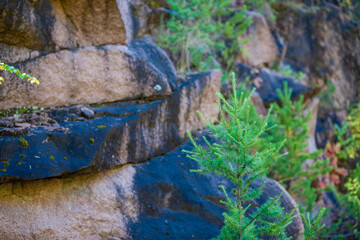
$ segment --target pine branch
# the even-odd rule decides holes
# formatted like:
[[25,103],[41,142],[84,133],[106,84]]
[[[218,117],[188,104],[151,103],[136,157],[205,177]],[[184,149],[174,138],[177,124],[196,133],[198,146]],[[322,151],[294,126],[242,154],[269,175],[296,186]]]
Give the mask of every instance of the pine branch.
[[267,207],[268,207],[274,204],[276,200],[277,201],[278,201],[283,193],[281,194],[276,198],[273,198],[273,199],[269,205],[262,209],[263,210],[259,213],[253,218],[252,219],[244,228],[242,228],[241,232],[245,230],[248,226],[254,222],[257,218],[263,214]]

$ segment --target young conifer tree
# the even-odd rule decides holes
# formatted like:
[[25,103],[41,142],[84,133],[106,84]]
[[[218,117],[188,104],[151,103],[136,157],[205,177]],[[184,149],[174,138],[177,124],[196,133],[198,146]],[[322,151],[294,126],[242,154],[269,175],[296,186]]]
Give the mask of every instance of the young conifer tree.
[[[224,214],[225,222],[220,234],[216,239],[261,239],[267,236],[277,237],[275,239],[287,239],[284,228],[292,221],[293,213],[284,214],[279,201],[280,195],[274,198],[270,198],[267,202],[259,206],[252,206],[250,202],[260,197],[262,191],[262,187],[258,189],[251,188],[252,182],[263,177],[267,174],[269,168],[282,156],[279,152],[281,145],[276,147],[264,142],[260,136],[267,128],[267,116],[264,120],[257,113],[250,100],[251,92],[250,95],[244,92],[238,93],[234,73],[233,76],[233,94],[228,102],[221,93],[216,94],[220,99],[218,103],[221,115],[221,119],[217,121],[217,125],[203,119],[207,124],[211,132],[211,135],[217,139],[216,143],[210,143],[205,137],[203,137],[208,146],[204,147],[195,142],[189,131],[188,134],[195,148],[191,151],[186,151],[188,157],[199,163],[199,169],[193,171],[203,174],[207,174],[214,173],[230,180],[235,187],[232,189],[226,189],[222,186],[226,199],[224,203],[228,211]],[[267,149],[256,151],[258,144],[267,144]],[[248,214],[250,207],[254,210],[252,214]],[[230,116],[228,121],[226,115]]]
[[288,191],[293,194],[298,194],[301,196],[306,196],[306,207],[308,211],[311,211],[317,196],[315,188],[311,187],[311,184],[318,176],[327,174],[330,170],[328,166],[328,160],[324,161],[318,161],[304,169],[303,165],[307,159],[316,159],[322,151],[320,150],[310,153],[306,152],[308,135],[308,122],[311,118],[311,111],[305,117],[303,113],[305,107],[302,94],[297,101],[293,102],[291,99],[292,89],[288,87],[285,81],[283,92],[277,89],[278,95],[280,99],[280,103],[271,104],[274,110],[270,118],[269,125],[274,126],[264,136],[267,142],[278,144],[282,142],[285,136],[286,141],[281,150],[289,154],[280,159],[276,167],[271,169],[272,176],[281,183],[285,185]]

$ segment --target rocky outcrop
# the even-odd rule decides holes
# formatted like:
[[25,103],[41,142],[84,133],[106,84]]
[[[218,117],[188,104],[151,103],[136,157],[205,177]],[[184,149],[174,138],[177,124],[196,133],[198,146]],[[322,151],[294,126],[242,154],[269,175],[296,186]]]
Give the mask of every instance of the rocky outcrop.
[[39,79],[41,84],[37,86],[33,86],[9,72],[5,76],[6,82],[0,87],[0,110],[28,106],[51,107],[78,104],[87,104],[156,97],[170,95],[172,91],[176,89],[176,72],[174,67],[165,52],[147,39],[132,41],[129,46],[119,45],[90,46],[72,50],[64,50],[44,55],[17,65],[23,72],[27,72]]
[[311,87],[304,85],[297,81],[293,78],[284,76],[276,72],[266,69],[261,69],[254,79],[253,82],[258,92],[266,105],[269,106],[270,103],[275,102],[281,101],[278,95],[277,90],[284,91],[284,84],[286,83],[289,89],[292,88],[291,99],[298,99],[300,95],[304,95],[305,102],[311,101],[309,100],[320,91],[320,89]]
[[[204,124],[196,112],[198,110],[204,114],[205,119],[215,119],[218,114],[218,106],[215,100],[215,94],[220,91],[221,74],[218,70],[213,72],[192,75],[170,97],[156,101],[139,104],[122,102],[102,105],[91,109],[82,107],[51,109],[47,112],[51,120],[42,121],[43,126],[33,126],[32,120],[20,123],[13,118],[8,119],[9,124],[13,124],[22,130],[26,130],[25,134],[20,132],[17,137],[9,136],[11,128],[3,124],[4,127],[0,128],[0,144],[1,162],[6,171],[1,173],[0,183],[16,179],[33,179],[59,176],[77,171],[88,172],[96,172],[110,169],[115,166],[141,162],[169,151],[182,143],[186,135],[186,130],[195,130]],[[57,123],[51,125],[51,121]]]
[[276,21],[277,29],[281,36],[284,36],[284,41],[287,46],[285,61],[291,65],[297,70],[301,70],[309,75],[309,84],[313,85],[324,86],[328,81],[337,88],[332,95],[332,108],[343,108],[349,103],[359,101],[360,90],[359,86],[360,78],[360,44],[360,29],[358,24],[342,13],[340,9],[333,5],[329,4],[312,7],[297,3],[288,4],[278,3],[273,5],[278,13]]
[[[218,187],[219,184],[230,184],[218,176],[213,175],[203,176],[189,170],[198,168],[196,162],[186,157],[181,149],[192,149],[192,143],[188,142],[163,156],[154,158],[147,162],[119,167],[99,173],[74,176],[69,178],[36,180],[20,183],[9,183],[0,185],[0,239],[146,239],[150,240],[173,239],[209,239],[218,235],[223,222],[223,205],[219,202],[225,198],[222,192]],[[267,179],[267,183],[263,189],[264,193],[255,204],[261,204],[270,197],[278,196],[284,189],[273,180]],[[287,229],[288,235],[300,240],[304,229],[298,215]],[[286,212],[291,211],[296,205],[291,197],[285,191],[280,200]],[[254,183],[254,187],[262,186],[262,181]]]
[[131,41],[133,32],[132,28],[132,20],[128,4],[126,0],[110,0],[106,1],[86,0],[54,0],[56,1],[44,0],[33,1],[27,0],[5,0],[0,2],[0,38],[1,48],[7,49],[7,51],[2,51],[2,61],[10,63],[27,60],[38,55],[43,51],[48,52],[53,52],[62,49],[73,49],[85,46],[95,46],[113,44],[124,44]]
[[249,40],[244,46],[245,51],[238,56],[235,63],[244,63],[249,65],[253,67],[272,67],[274,63],[278,60],[279,56],[279,51],[274,38],[272,34],[264,16],[259,13],[255,12],[248,12],[248,16],[252,19],[252,23],[247,32],[243,38],[248,38]]
[[[295,100],[299,98],[300,95],[303,95],[305,104],[308,104],[316,94],[318,94],[321,89],[320,88],[312,87],[305,85],[291,77],[285,76],[277,72],[264,68],[256,69],[249,66],[245,64],[238,64],[236,70],[236,75],[238,79],[242,82],[246,79],[252,83],[252,87],[256,88],[256,92],[261,98],[264,104],[268,107],[271,103],[280,101],[277,90],[283,91],[285,82],[290,90],[292,88],[291,99]],[[230,86],[226,85],[227,90],[223,90],[227,96],[230,92]],[[267,111],[258,110],[261,115]],[[259,104],[260,109],[263,109],[262,104]],[[259,102],[257,99],[255,102]]]

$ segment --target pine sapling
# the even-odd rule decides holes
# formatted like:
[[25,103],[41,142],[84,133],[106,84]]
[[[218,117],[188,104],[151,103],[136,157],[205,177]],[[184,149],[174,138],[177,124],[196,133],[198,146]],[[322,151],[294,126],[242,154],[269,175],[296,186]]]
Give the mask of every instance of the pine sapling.
[[272,104],[274,110],[269,122],[273,127],[264,135],[265,139],[270,142],[276,144],[280,143],[285,136],[286,141],[281,150],[289,154],[280,159],[276,167],[272,168],[271,172],[274,178],[284,185],[290,193],[302,196],[306,196],[306,207],[308,211],[312,210],[314,202],[316,201],[317,195],[316,189],[312,187],[312,182],[316,180],[318,176],[327,174],[331,169],[328,165],[330,160],[320,161],[316,161],[312,164],[307,166],[307,169],[304,169],[304,164],[307,159],[316,159],[322,151],[320,150],[309,153],[307,151],[308,127],[308,123],[311,118],[311,111],[304,116],[303,112],[305,108],[302,94],[297,101],[293,102],[291,99],[292,90],[285,81],[283,92],[277,89],[277,92],[281,102]]
[[289,89],[285,81],[283,93],[277,88],[277,92],[280,99],[280,103],[272,104],[274,111],[269,124],[273,126],[264,136],[266,140],[275,144],[281,142],[285,136],[286,141],[281,150],[288,153],[285,157],[281,158],[276,166],[271,169],[273,177],[285,186],[292,195],[303,196],[305,203],[305,208],[301,206],[302,216],[303,222],[305,226],[305,231],[306,239],[318,239],[319,233],[324,229],[320,222],[326,216],[325,209],[320,209],[316,216],[312,216],[313,207],[320,192],[313,184],[319,176],[327,175],[332,168],[329,164],[329,159],[315,161],[304,168],[305,161],[309,159],[315,160],[322,150],[320,150],[310,153],[306,153],[308,134],[308,122],[311,118],[311,111],[304,116],[303,112],[305,108],[302,94],[297,101],[293,102],[291,99],[292,89]]
[[[233,94],[228,102],[221,93],[216,94],[220,99],[218,102],[221,118],[217,121],[217,125],[213,124],[210,120],[203,119],[207,124],[212,136],[216,139],[216,143],[212,143],[204,136],[204,140],[206,143],[205,147],[195,142],[190,132],[188,134],[194,147],[192,151],[186,151],[188,157],[199,163],[199,169],[193,171],[202,174],[207,174],[214,173],[230,180],[234,187],[230,190],[222,186],[226,199],[223,203],[225,204],[227,211],[224,215],[225,221],[220,234],[216,239],[260,239],[269,236],[276,237],[276,239],[287,239],[285,232],[285,227],[292,222],[293,212],[286,214],[285,215],[279,201],[280,196],[271,198],[266,202],[259,206],[252,205],[251,202],[259,198],[262,192],[263,186],[258,189],[253,189],[250,183],[263,177],[267,174],[269,168],[273,166],[278,159],[283,156],[278,152],[282,145],[274,146],[267,143],[260,137],[267,128],[268,116],[264,119],[256,113],[256,111],[250,100],[251,94],[237,93],[235,77],[233,73]],[[259,144],[266,144],[269,148],[261,150],[256,150]],[[250,209],[255,211],[250,214]],[[228,121],[226,116],[229,116]]]

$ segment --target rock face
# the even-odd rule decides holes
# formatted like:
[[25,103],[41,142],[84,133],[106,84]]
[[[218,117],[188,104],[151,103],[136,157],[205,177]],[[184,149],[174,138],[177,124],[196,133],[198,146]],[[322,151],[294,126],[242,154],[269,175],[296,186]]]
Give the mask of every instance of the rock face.
[[[264,68],[254,71],[250,66],[243,64],[238,64],[236,70],[236,76],[238,76],[239,80],[243,81],[248,78],[252,83],[252,87],[256,88],[256,91],[259,95],[264,103],[267,107],[273,102],[279,102],[280,100],[277,92],[277,88],[283,91],[285,82],[292,90],[291,99],[296,100],[300,95],[304,96],[305,103],[308,103],[320,90],[320,88],[312,87],[307,86],[299,82],[292,77],[288,77],[274,71]],[[224,93],[229,95],[229,85],[227,89]],[[258,110],[261,115],[267,111]],[[264,108],[260,106],[260,109]]]
[[360,78],[360,43],[359,25],[349,19],[341,13],[340,9],[330,4],[326,4],[321,7],[310,8],[304,5],[294,4],[278,4],[274,5],[277,11],[277,29],[287,45],[287,49],[285,61],[297,69],[309,74],[310,84],[322,86],[327,82],[331,82],[336,87],[336,91],[332,94],[334,108],[344,108],[347,103],[359,101],[360,90],[359,86]]
[[[213,119],[217,117],[219,111],[215,98],[215,93],[220,91],[221,74],[218,70],[213,72],[193,75],[175,92],[168,98],[148,103],[138,104],[113,103],[85,110],[89,112],[95,111],[93,118],[85,121],[79,121],[78,117],[72,117],[77,110],[83,116],[84,106],[77,109],[52,109],[50,115],[56,123],[56,128],[50,126],[46,128],[41,126],[26,129],[28,133],[17,137],[10,136],[0,136],[0,148],[1,156],[6,172],[1,172],[1,182],[17,179],[32,179],[58,176],[76,171],[91,172],[103,171],[119,165],[142,162],[160,154],[166,153],[180,144],[186,136],[186,130],[196,130],[204,125],[196,111],[201,111],[206,119]],[[0,129],[6,135],[7,127]],[[25,127],[29,123],[23,123],[19,125]],[[19,138],[23,138],[27,142],[28,146]],[[7,162],[8,166],[3,162]]]
[[111,44],[124,44],[132,40],[132,25],[129,7],[126,0],[110,0],[104,1],[88,0],[39,0],[35,1],[25,0],[5,0],[0,2],[0,42],[5,49],[11,49],[11,51],[2,53],[2,60],[11,63],[17,62],[20,57],[23,61],[29,59],[34,51],[44,51],[53,52],[62,49],[73,49],[85,46],[95,46]]
[[128,46],[120,45],[106,45],[97,47],[91,46],[73,50],[63,50],[49,54],[18,64],[20,69],[38,78],[42,84],[33,86],[18,78],[13,74],[7,73],[5,77],[6,81],[0,89],[0,110],[28,106],[51,107],[78,104],[87,104],[109,102],[122,100],[137,99],[170,95],[172,90],[176,88],[176,72],[166,53],[147,39],[135,40]]
[[[193,160],[188,159],[181,150],[192,148],[192,144],[188,142],[165,155],[155,158],[148,162],[120,167],[100,173],[75,176],[69,178],[37,180],[21,183],[9,183],[0,185],[0,239],[146,239],[150,240],[173,239],[209,239],[217,235],[223,223],[222,213],[224,210],[219,201],[225,198],[218,185],[228,183],[215,175],[203,176],[188,170],[198,168]],[[282,192],[283,188],[274,181],[267,179],[267,183],[264,188],[264,195],[258,200],[258,204],[263,203],[267,198],[276,196]],[[303,229],[299,215],[287,229],[288,235],[301,240]],[[294,200],[285,192],[280,199],[285,211],[291,211],[295,206]],[[255,182],[253,187],[259,187],[263,182]]]
[[276,43],[264,16],[259,13],[255,12],[248,12],[248,16],[252,19],[253,23],[252,23],[244,37],[251,37],[248,43],[244,45],[246,52],[238,56],[236,63],[244,63],[249,65],[253,67],[272,67],[273,63],[277,61],[279,57],[279,51],[277,47]]
[[290,90],[291,87],[292,91],[291,98],[294,99],[298,98],[301,95],[303,95],[305,100],[310,99],[316,94],[318,93],[319,89],[314,88],[310,87],[304,85],[292,78],[284,76],[276,72],[265,69],[261,69],[259,73],[256,76],[254,80],[254,85],[257,89],[257,91],[260,95],[266,105],[268,105],[272,102],[278,102],[280,101],[279,97],[277,93],[277,89],[283,91],[285,82]]

